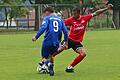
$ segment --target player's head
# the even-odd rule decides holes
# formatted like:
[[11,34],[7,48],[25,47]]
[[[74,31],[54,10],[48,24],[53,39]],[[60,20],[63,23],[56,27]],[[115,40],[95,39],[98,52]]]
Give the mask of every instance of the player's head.
[[79,18],[80,16],[80,9],[78,7],[74,7],[72,11],[72,13],[75,19]]
[[48,6],[49,7],[46,7],[43,11],[44,16],[47,16],[51,14],[52,13],[54,13],[54,9],[52,7]]

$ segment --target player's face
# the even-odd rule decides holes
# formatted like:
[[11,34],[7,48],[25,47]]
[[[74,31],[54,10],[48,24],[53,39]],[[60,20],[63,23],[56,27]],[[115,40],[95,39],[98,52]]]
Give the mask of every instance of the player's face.
[[45,11],[47,12],[43,13],[44,18],[45,16],[49,16],[50,14],[50,12],[49,11]]
[[78,19],[80,17],[80,13],[79,13],[76,11],[72,11],[72,13],[75,19]]

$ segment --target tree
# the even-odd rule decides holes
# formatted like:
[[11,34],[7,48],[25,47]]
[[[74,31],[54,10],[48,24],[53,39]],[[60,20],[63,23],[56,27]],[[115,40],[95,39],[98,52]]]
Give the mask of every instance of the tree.
[[55,0],[55,3],[60,4],[76,4],[80,2],[77,0],[68,0],[70,1],[66,0]]
[[80,2],[79,2],[82,9],[82,14],[84,14],[87,7],[96,9],[96,5],[102,4],[102,0],[80,0]]
[[[7,28],[8,28],[8,17],[9,17],[11,23],[12,18],[17,18],[17,17],[25,16],[28,11],[28,9],[27,8],[24,8],[16,5],[22,5],[24,3],[24,0],[1,0],[2,3],[0,3],[0,5],[3,5],[3,7],[2,8],[4,8],[4,11],[5,11],[5,16],[6,17],[5,19],[7,23]],[[10,23],[10,24],[12,24]]]
[[[39,13],[38,6],[35,6],[35,26],[34,30],[37,31],[39,27]],[[35,0],[35,4],[40,4],[40,1],[39,0]]]

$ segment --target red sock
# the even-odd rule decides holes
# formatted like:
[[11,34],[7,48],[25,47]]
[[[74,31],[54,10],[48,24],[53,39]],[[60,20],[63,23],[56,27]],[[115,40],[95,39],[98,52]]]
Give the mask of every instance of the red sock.
[[74,60],[71,65],[73,67],[77,65],[77,64],[83,60],[86,55],[85,54],[81,54],[81,52]]

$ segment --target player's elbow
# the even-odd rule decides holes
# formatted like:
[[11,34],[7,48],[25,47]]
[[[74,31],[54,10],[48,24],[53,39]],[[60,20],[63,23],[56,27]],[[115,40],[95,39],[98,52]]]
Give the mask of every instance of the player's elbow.
[[93,17],[98,15],[97,14],[95,11],[93,14],[92,12],[92,15]]

